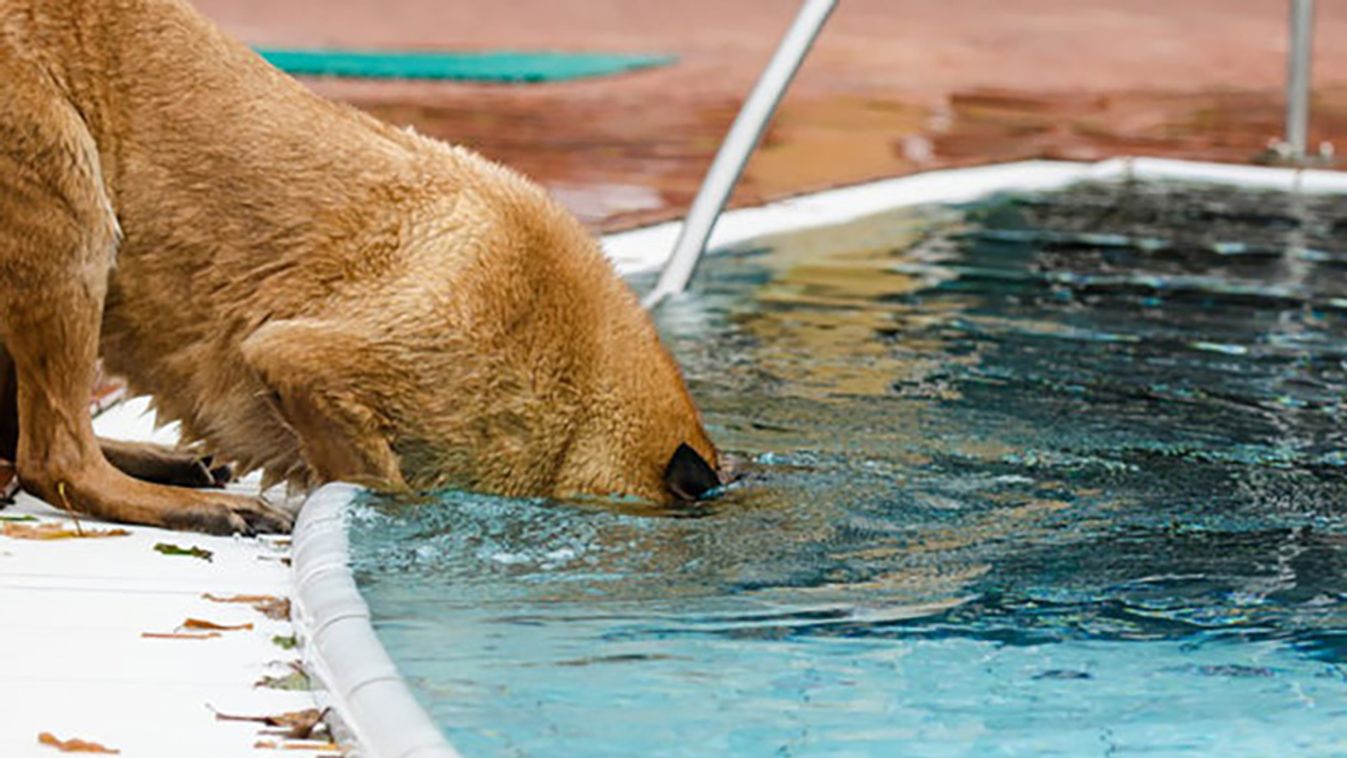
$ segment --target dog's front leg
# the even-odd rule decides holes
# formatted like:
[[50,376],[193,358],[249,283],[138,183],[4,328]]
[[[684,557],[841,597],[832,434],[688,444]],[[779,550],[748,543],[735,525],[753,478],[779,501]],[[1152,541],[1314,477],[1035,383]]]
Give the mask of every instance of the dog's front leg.
[[257,499],[153,484],[130,477],[109,463],[93,433],[87,399],[92,385],[103,285],[84,273],[96,268],[81,260],[78,268],[60,267],[60,255],[47,255],[44,262],[52,269],[44,274],[26,266],[34,277],[45,280],[40,286],[20,288],[25,297],[9,302],[0,317],[0,324],[17,372],[17,395],[20,424],[15,456],[21,486],[57,507],[118,521],[223,534],[286,530],[290,518]]
[[253,498],[150,484],[125,475],[107,461],[93,432],[89,407],[107,279],[117,242],[116,223],[101,183],[97,152],[78,115],[54,93],[42,91],[40,83],[20,77],[12,94],[31,99],[0,111],[0,207],[0,321],[0,337],[12,359],[17,381],[18,435],[15,460],[21,486],[57,507],[117,521],[226,534],[286,530],[290,517]]
[[[129,442],[99,438],[100,447],[106,459],[124,473],[145,481],[194,488],[222,487],[233,477],[229,466],[212,466],[209,459],[190,452],[147,443]],[[17,385],[13,362],[0,342],[0,460],[13,462],[17,453],[18,433]],[[4,497],[3,485],[0,485],[0,498]]]

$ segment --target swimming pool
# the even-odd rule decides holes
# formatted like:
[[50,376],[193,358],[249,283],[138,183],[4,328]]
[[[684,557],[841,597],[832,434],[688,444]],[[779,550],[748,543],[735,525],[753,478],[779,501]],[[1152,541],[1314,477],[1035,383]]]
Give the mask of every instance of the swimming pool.
[[1005,753],[1324,754],[1347,752],[1347,543],[1342,398],[1347,376],[1347,207],[1337,198],[1123,181],[884,214],[849,224],[762,240],[705,262],[694,295],[666,304],[659,320],[721,447],[749,460],[748,476],[706,507],[663,512],[594,503],[544,503],[447,492],[426,503],[367,499],[352,511],[352,563],[383,643],[450,739],[467,755],[932,755]]

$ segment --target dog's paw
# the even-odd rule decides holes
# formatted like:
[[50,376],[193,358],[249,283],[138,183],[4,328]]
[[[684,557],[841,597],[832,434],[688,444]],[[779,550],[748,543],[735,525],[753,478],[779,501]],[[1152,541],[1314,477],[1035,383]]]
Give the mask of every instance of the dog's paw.
[[230,496],[228,500],[185,505],[165,515],[163,524],[170,529],[201,532],[209,534],[226,536],[236,534],[247,536],[266,533],[289,533],[293,525],[293,516],[269,505],[260,499]]

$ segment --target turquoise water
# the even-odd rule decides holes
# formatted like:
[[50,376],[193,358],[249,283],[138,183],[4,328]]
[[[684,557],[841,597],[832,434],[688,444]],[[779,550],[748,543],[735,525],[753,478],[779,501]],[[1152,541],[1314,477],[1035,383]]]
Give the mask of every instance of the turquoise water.
[[353,514],[353,567],[375,614],[378,633],[430,712],[465,755],[1327,755],[1347,753],[1347,463],[1342,401],[1347,374],[1347,206],[1342,201],[1168,185],[1119,184],[891,213],[846,226],[785,236],[708,260],[693,295],[667,305],[659,321],[721,446],[744,460],[747,474],[721,497],[692,510],[514,500],[451,492],[405,502],[369,498]]

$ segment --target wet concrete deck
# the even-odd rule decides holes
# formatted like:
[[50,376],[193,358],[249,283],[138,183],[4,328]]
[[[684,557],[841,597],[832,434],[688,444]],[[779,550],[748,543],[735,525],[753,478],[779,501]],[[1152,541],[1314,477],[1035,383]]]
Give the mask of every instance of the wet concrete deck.
[[[1088,3],[1071,0],[847,0],[839,7],[745,176],[735,202],[742,204],[833,186],[934,168],[1033,158],[1090,160],[1136,154],[1241,163],[1252,161],[1281,130],[1287,7],[1275,0],[1122,0]],[[675,52],[681,59],[672,67],[617,77],[552,85],[504,87],[440,83],[313,81],[315,89],[426,133],[469,145],[534,176],[595,227],[608,230],[675,216],[687,205],[729,122],[798,6],[793,0],[689,0],[674,4],[643,0],[513,0],[443,3],[432,0],[200,0],[198,6],[239,37],[256,44],[474,49],[496,48]],[[1347,150],[1347,56],[1336,55],[1335,41],[1347,39],[1347,3],[1319,3],[1312,143],[1331,139]]]

